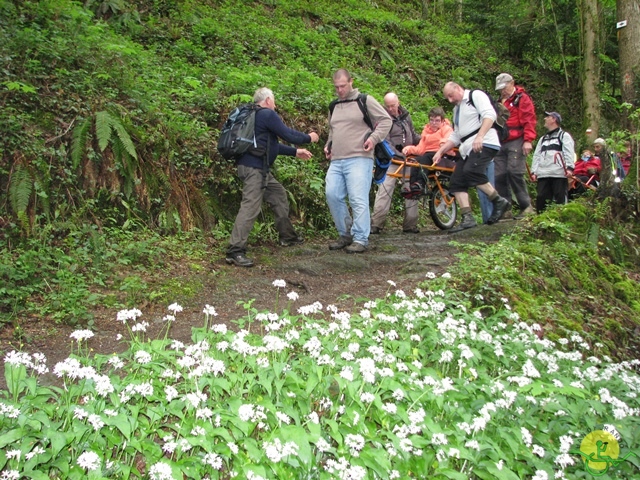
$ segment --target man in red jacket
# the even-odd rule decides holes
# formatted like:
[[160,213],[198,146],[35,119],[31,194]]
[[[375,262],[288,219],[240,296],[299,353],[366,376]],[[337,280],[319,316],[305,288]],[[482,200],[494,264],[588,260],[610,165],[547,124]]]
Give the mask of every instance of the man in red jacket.
[[[520,86],[516,86],[513,77],[505,72],[496,77],[496,89],[500,94],[501,102],[510,110],[510,116],[507,122],[510,132],[509,137],[502,144],[499,153],[494,157],[496,189],[501,196],[511,201],[513,191],[520,209],[519,217],[534,213],[524,176],[526,169],[526,157],[532,150],[532,143],[536,137],[536,117],[534,105],[529,95]],[[512,210],[509,207],[508,213]]]

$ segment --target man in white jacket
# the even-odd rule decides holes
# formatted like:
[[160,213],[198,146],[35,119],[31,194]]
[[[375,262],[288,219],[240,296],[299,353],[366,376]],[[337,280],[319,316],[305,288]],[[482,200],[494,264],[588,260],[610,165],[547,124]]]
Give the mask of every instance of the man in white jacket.
[[552,200],[557,204],[566,204],[568,196],[568,177],[572,177],[575,161],[575,154],[574,141],[570,134],[559,128],[563,118],[556,112],[545,112],[544,124],[547,132],[539,141],[534,152],[531,170],[532,180],[537,182],[537,189],[536,208],[538,213],[542,212]]
[[477,223],[471,212],[468,189],[474,187],[486,194],[488,199],[493,203],[493,212],[486,222],[491,225],[499,221],[509,207],[509,201],[498,194],[486,175],[487,167],[500,149],[500,141],[493,125],[497,117],[496,113],[487,94],[479,89],[471,91],[454,82],[448,82],[443,89],[444,97],[454,105],[454,130],[445,144],[441,146],[432,159],[436,165],[443,154],[458,145],[462,160],[457,162],[450,181],[449,190],[455,197],[461,210],[462,222],[449,232],[455,232],[475,227]]

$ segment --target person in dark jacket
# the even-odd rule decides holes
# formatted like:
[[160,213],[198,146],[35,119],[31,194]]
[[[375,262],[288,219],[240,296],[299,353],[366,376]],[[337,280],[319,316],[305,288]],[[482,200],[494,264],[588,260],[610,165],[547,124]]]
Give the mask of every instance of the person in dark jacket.
[[[419,144],[420,137],[415,131],[411,117],[408,111],[400,105],[397,94],[390,92],[384,96],[384,107],[392,119],[392,126],[386,139],[399,153],[407,146]],[[391,206],[393,193],[399,179],[387,175],[385,179],[378,187],[371,218],[371,234],[377,234],[381,233]],[[418,199],[405,199],[405,210],[403,228],[404,233],[420,233],[417,226],[418,220]],[[408,179],[404,179],[403,183],[408,187]]]
[[240,209],[235,220],[226,257],[227,263],[243,267],[251,267],[255,262],[246,256],[247,241],[254,223],[261,210],[263,200],[269,204],[275,215],[275,226],[279,233],[281,247],[302,243],[303,239],[298,236],[289,218],[289,205],[285,188],[274,178],[269,169],[279,154],[308,160],[312,155],[310,151],[286,145],[278,142],[278,137],[295,145],[318,142],[318,133],[312,132],[308,134],[286,127],[275,110],[276,105],[273,92],[267,88],[259,88],[254,95],[254,102],[262,108],[257,110],[255,120],[255,134],[257,149],[249,153],[244,154],[236,161],[239,178],[244,182]]

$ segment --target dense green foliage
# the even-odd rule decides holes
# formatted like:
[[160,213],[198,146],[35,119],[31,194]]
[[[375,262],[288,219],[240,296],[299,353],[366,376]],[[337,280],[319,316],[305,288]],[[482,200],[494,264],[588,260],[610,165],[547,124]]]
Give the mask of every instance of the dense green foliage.
[[[4,358],[7,390],[0,390],[0,466],[6,478],[90,480],[146,478],[156,480],[245,478],[251,480],[282,479],[345,480],[408,479],[501,480],[567,478],[633,478],[640,465],[635,452],[640,436],[636,402],[640,384],[636,360],[616,363],[603,352],[603,344],[572,332],[545,339],[539,324],[524,323],[505,298],[495,311],[475,299],[464,298],[451,284],[456,276],[429,272],[423,286],[410,293],[390,287],[385,298],[361,303],[354,311],[341,311],[334,305],[300,305],[298,293],[283,279],[273,280],[275,305],[261,312],[249,306],[233,331],[215,319],[217,312],[211,304],[204,307],[204,327],[192,328],[191,341],[171,340],[172,326],[183,321],[182,305],[172,303],[156,338],[150,335],[139,308],[117,312],[123,353],[92,356],[93,331],[76,329],[70,356],[50,368],[62,385],[45,385],[48,368],[43,354],[11,351]],[[588,457],[596,451],[593,435],[609,444],[605,456]]]
[[524,318],[541,323],[544,329],[561,335],[568,331],[577,331],[587,336],[591,341],[604,343],[612,355],[624,358],[640,354],[640,344],[635,333],[640,326],[640,284],[637,269],[629,271],[621,266],[626,261],[637,266],[640,261],[639,229],[633,223],[623,224],[611,220],[610,205],[600,204],[595,208],[586,201],[576,201],[560,208],[551,208],[542,215],[533,218],[510,236],[493,245],[477,244],[465,247],[465,251],[455,269],[457,285],[471,297],[479,295],[480,304],[488,302],[499,308],[502,298],[510,299],[515,310]]
[[[301,2],[290,0],[255,2],[150,2],[87,1],[84,6],[70,0],[12,2],[0,0],[0,53],[3,60],[0,88],[0,188],[12,194],[0,202],[0,217],[26,235],[54,220],[90,221],[101,227],[133,222],[166,231],[208,229],[233,217],[240,196],[232,167],[218,156],[214,147],[218,129],[232,105],[249,99],[256,87],[267,85],[275,89],[280,111],[287,122],[302,130],[315,128],[324,134],[327,103],[334,97],[329,77],[338,66],[352,69],[359,88],[380,98],[387,90],[397,91],[419,127],[425,121],[428,108],[445,103],[439,91],[448,79],[491,90],[494,76],[501,71],[510,70],[530,88],[541,110],[549,107],[568,113],[570,127],[581,117],[577,89],[562,86],[564,68],[557,49],[545,39],[558,28],[568,30],[573,15],[571,2],[561,5],[563,25],[555,26],[543,8],[504,11],[507,5],[497,2],[487,17],[485,5],[470,3],[459,18],[456,4],[443,2],[437,13],[420,12],[416,5],[391,2]],[[293,213],[307,225],[321,229],[331,226],[321,194],[324,163],[319,145],[312,163],[296,162],[278,170],[295,201]],[[576,57],[575,30],[565,36],[564,54]],[[497,28],[512,24],[527,28]],[[496,49],[495,40],[509,48]]]

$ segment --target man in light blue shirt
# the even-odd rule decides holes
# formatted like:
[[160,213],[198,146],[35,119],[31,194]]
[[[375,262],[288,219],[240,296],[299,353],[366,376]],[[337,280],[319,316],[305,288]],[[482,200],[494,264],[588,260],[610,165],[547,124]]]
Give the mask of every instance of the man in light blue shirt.
[[509,206],[509,202],[498,194],[489,181],[486,173],[487,168],[500,148],[500,141],[493,125],[497,117],[488,95],[480,90],[471,91],[454,82],[448,82],[443,89],[444,97],[454,105],[454,130],[447,141],[435,154],[433,160],[435,165],[444,153],[457,146],[463,159],[457,163],[450,182],[449,190],[455,197],[461,210],[462,222],[449,232],[455,232],[475,227],[477,223],[471,212],[468,189],[474,187],[486,194],[493,205],[493,212],[486,222],[493,225],[503,216]]

